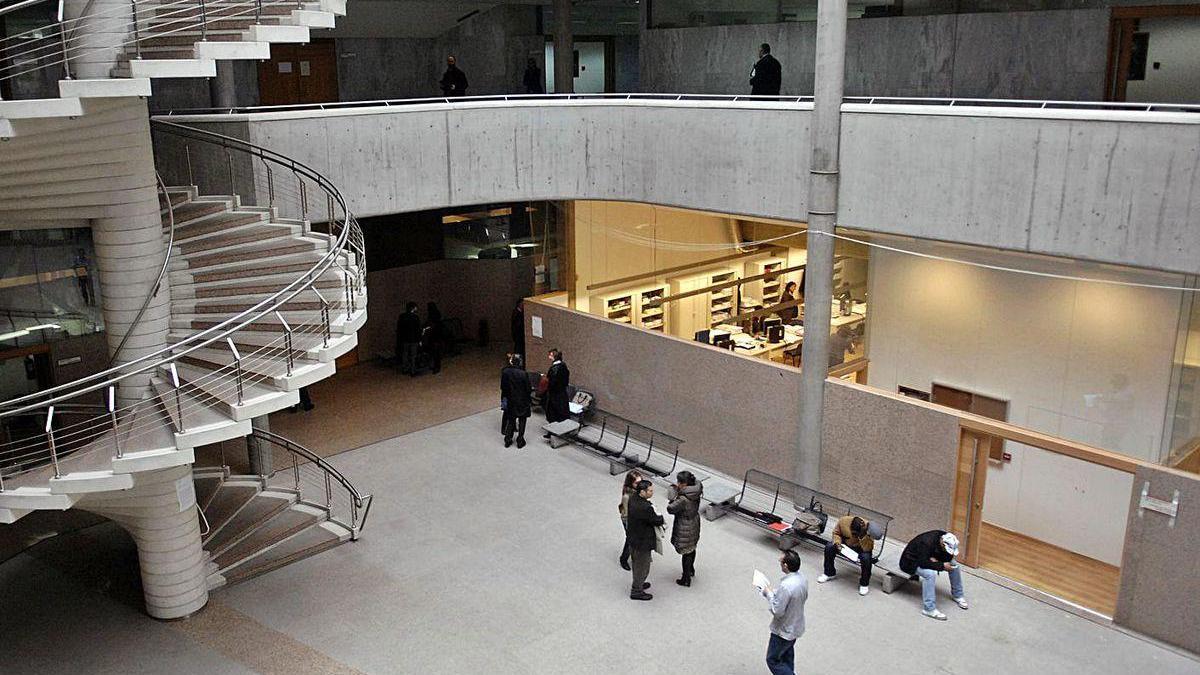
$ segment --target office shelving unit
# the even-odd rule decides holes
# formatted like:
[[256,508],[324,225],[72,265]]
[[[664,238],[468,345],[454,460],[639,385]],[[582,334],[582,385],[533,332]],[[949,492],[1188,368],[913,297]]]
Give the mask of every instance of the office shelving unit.
[[665,307],[661,305],[650,307],[646,306],[667,296],[667,286],[659,286],[638,292],[638,325],[649,330],[663,332],[665,328]]
[[[750,297],[761,301],[765,308],[779,303],[783,288],[787,280],[786,275],[782,275],[778,277],[749,282],[743,286],[745,293]],[[746,277],[752,277],[779,271],[786,267],[786,260],[779,258],[763,259],[746,263]]]
[[[734,301],[737,289],[733,287],[712,291],[709,295],[709,308],[710,328],[714,328],[719,325],[727,322],[730,317],[736,314],[734,306]],[[709,286],[720,284],[731,281],[737,278],[736,272],[732,270],[721,270],[710,274],[707,281]]]
[[606,318],[620,323],[633,324],[635,305],[633,293],[627,291],[610,295],[593,297],[593,313],[598,314]]

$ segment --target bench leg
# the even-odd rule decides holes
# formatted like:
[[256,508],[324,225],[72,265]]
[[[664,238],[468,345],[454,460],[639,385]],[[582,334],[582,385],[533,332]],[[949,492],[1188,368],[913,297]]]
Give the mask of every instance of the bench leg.
[[710,504],[703,507],[702,512],[706,520],[710,521],[714,521],[726,515],[726,510],[714,504]]
[[556,449],[564,446],[569,444],[570,440],[566,438],[559,436],[552,435],[550,439],[549,444],[552,449]]
[[881,582],[882,589],[884,593],[890,594],[904,585],[911,579],[907,576],[889,572],[882,577]]

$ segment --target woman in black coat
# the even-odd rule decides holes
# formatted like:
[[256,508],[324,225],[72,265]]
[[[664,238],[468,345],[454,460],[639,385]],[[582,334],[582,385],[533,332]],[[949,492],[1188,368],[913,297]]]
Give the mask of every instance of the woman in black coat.
[[526,443],[524,437],[527,419],[531,414],[531,386],[519,355],[510,354],[506,366],[502,371],[500,385],[503,410],[502,430],[504,435],[504,447],[512,446],[514,430],[516,434],[516,444],[518,449],[525,447]]
[[[551,349],[548,354],[551,365],[547,374],[548,385],[543,405],[546,415],[547,422],[552,423],[569,419],[569,406],[570,398],[568,392],[570,377],[569,370],[564,362],[561,351],[557,349]],[[549,438],[549,434],[545,434],[545,438]]]

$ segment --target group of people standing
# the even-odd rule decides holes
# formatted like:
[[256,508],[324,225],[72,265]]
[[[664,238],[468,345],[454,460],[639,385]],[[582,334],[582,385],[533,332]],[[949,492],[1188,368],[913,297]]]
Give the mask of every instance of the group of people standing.
[[[444,97],[458,97],[465,96],[469,84],[465,73],[457,65],[455,56],[447,56],[447,67],[439,81],[439,86]],[[524,94],[545,94],[545,81],[541,70],[536,59],[528,58],[523,77]]]
[[[506,448],[511,446],[515,440],[518,449],[524,448],[526,444],[524,437],[527,421],[531,414],[533,401],[533,387],[520,353],[510,353],[501,372],[500,383],[502,418],[501,430]],[[569,392],[570,372],[563,360],[562,352],[557,349],[550,349],[547,354],[550,366],[546,374],[539,378],[538,391],[549,423],[565,420],[570,416],[570,396]],[[548,433],[542,437],[549,439]]]
[[[618,509],[626,536],[619,563],[622,568],[632,572],[631,600],[650,601],[654,596],[646,591],[651,587],[646,580],[650,570],[652,550],[662,554],[662,541],[665,518],[656,512],[650,500],[654,493],[653,483],[645,478],[638,470],[627,472],[621,491],[621,498]],[[669,487],[667,513],[674,517],[669,541],[681,557],[682,573],[676,584],[689,588],[695,573],[695,562],[700,533],[700,505],[703,487],[690,471],[680,471],[676,476],[676,482]]]
[[428,356],[430,371],[435,374],[440,372],[442,356],[445,339],[442,313],[434,302],[428,302],[426,318],[423,323],[417,311],[417,303],[409,301],[404,312],[397,320],[396,333],[396,357],[401,373],[416,377],[419,370],[418,363],[418,356],[423,353]]

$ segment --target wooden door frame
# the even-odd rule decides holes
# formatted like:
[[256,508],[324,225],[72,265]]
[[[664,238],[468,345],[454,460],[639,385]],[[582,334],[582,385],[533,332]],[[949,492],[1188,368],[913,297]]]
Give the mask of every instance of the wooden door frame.
[[[979,566],[979,551],[981,542],[982,512],[986,486],[989,453],[995,437],[962,427],[960,434],[951,523],[951,528],[959,538],[961,554],[958,559],[962,564],[973,568]],[[971,464],[971,470],[964,474],[960,469],[965,462]],[[960,529],[956,526],[961,520],[966,526]]]
[[1104,101],[1122,102],[1126,101],[1128,71],[1132,53],[1133,35],[1137,30],[1139,20],[1150,18],[1183,17],[1189,16],[1200,17],[1200,5],[1152,5],[1148,6],[1115,7],[1111,9],[1108,45],[1108,52]]

